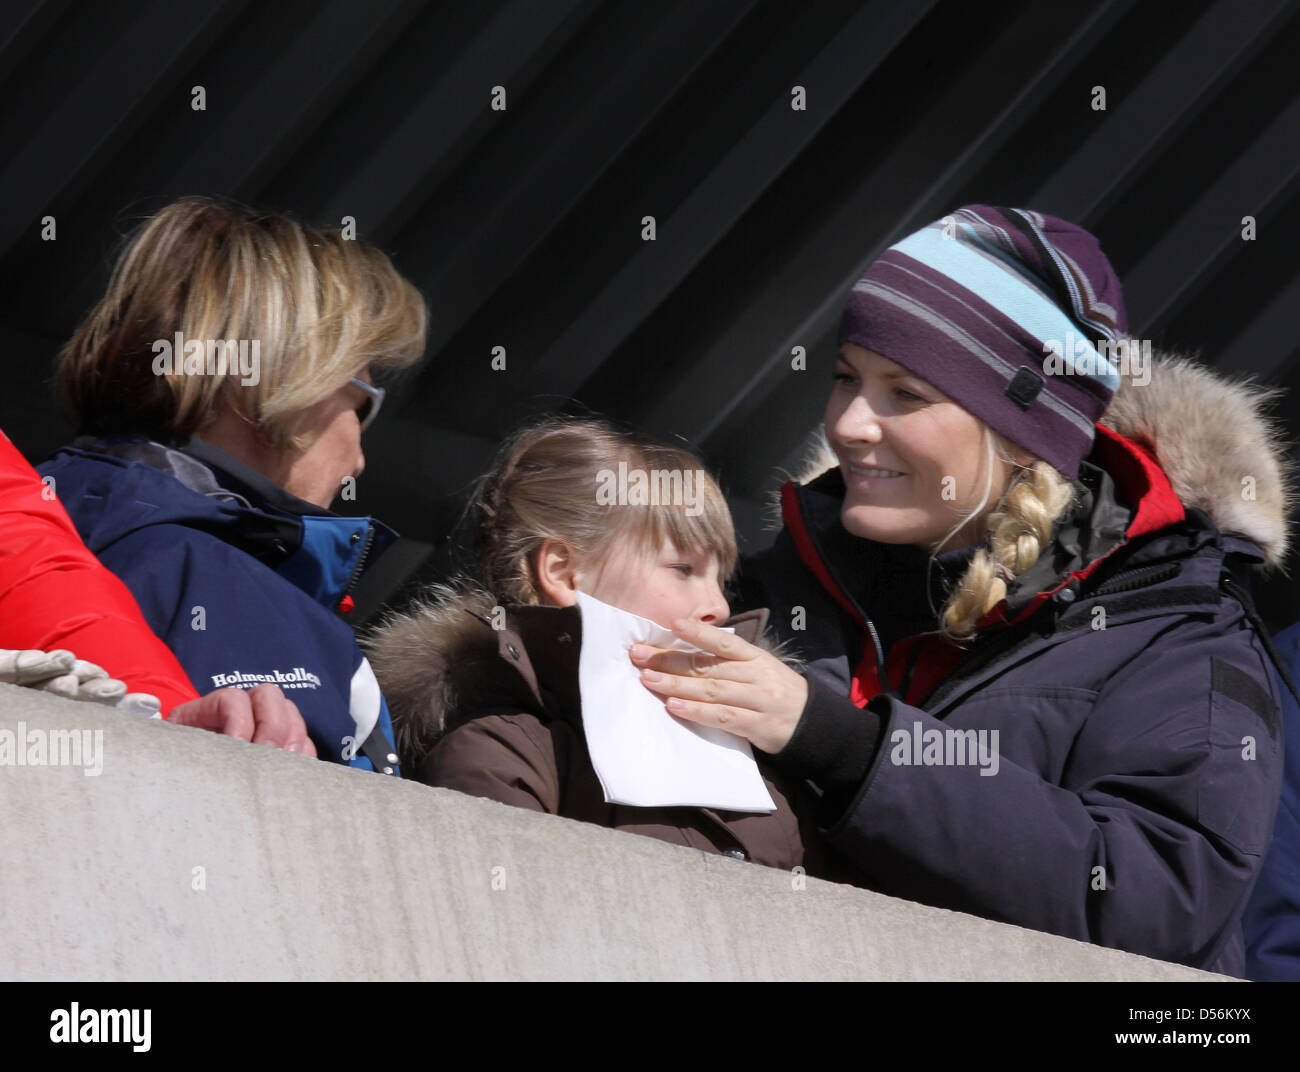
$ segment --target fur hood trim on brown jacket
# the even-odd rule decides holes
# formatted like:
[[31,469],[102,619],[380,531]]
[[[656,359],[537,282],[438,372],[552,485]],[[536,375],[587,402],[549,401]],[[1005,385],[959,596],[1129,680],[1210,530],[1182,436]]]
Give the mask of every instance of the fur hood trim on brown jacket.
[[[391,712],[399,755],[403,764],[418,764],[448,728],[448,714],[473,703],[488,680],[499,684],[508,673],[499,656],[497,632],[492,628],[492,616],[499,603],[489,592],[464,579],[432,586],[405,612],[388,616],[362,640],[362,647],[374,670]],[[521,678],[516,688],[522,697],[528,696]]]

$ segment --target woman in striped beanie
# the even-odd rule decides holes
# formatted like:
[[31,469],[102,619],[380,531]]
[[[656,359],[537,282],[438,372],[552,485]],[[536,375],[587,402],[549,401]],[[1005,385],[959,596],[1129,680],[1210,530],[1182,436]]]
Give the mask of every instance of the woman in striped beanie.
[[839,358],[825,416],[826,458],[808,478],[782,488],[783,529],[772,548],[744,562],[739,606],[771,608],[774,627],[804,660],[802,674],[720,630],[688,624],[680,634],[709,655],[632,651],[672,714],[738,734],[819,790],[819,824],[851,880],[886,893],[1230,974],[1243,970],[1240,916],[1267,842],[1279,793],[1278,694],[1267,635],[1249,601],[1250,575],[1285,557],[1288,477],[1261,390],[1129,342],[1120,284],[1094,236],[1069,222],[1032,211],[969,205],[902,239],[872,263],[854,286],[841,321]]

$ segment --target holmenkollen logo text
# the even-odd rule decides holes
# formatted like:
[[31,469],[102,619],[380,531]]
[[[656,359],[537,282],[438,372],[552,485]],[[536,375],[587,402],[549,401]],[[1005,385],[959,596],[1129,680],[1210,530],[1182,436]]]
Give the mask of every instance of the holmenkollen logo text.
[[234,687],[248,689],[263,683],[273,683],[285,688],[319,688],[321,684],[320,677],[299,666],[287,672],[277,669],[270,672],[257,674],[238,671],[213,675],[211,679],[214,688]]

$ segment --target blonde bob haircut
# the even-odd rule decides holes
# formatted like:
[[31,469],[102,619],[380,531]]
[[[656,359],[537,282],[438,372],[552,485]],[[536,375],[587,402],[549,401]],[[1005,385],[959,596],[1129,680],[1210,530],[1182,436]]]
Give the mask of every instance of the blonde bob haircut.
[[[136,433],[180,443],[201,431],[223,402],[278,448],[304,449],[313,437],[298,426],[305,411],[333,394],[362,371],[409,368],[424,350],[427,315],[424,299],[380,250],[362,241],[346,239],[338,229],[313,229],[283,214],[259,211],[222,199],[188,196],[163,208],[131,234],[118,258],[106,292],[58,354],[58,380],[61,400],[81,433]],[[177,353],[176,365],[155,373],[155,358],[164,342],[170,347],[178,332],[188,341],[241,341],[260,356],[255,384],[234,361],[187,373]]]
[[[738,555],[731,513],[716,482],[691,452],[619,430],[605,420],[548,416],[521,427],[501,445],[491,470],[480,480],[471,504],[475,517],[473,541],[483,584],[504,603],[535,605],[544,602],[537,575],[537,553],[548,538],[563,542],[588,569],[597,568],[616,546],[645,555],[657,554],[667,540],[680,551],[717,555],[722,582],[734,572]],[[684,487],[689,474],[693,503],[678,501],[619,504],[598,493],[602,485],[622,464],[651,476],[673,477],[672,487]]]

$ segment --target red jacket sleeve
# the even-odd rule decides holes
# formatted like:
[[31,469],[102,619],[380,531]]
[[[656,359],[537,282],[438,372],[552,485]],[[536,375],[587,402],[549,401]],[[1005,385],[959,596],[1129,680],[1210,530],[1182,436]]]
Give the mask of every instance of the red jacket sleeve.
[[0,431],[0,649],[69,649],[78,657],[97,664],[128,685],[129,691],[150,693],[161,699],[164,716],[175,706],[196,698],[198,694],[171,651],[151,631],[128,588],[85,547],[64,509],[5,435]]

